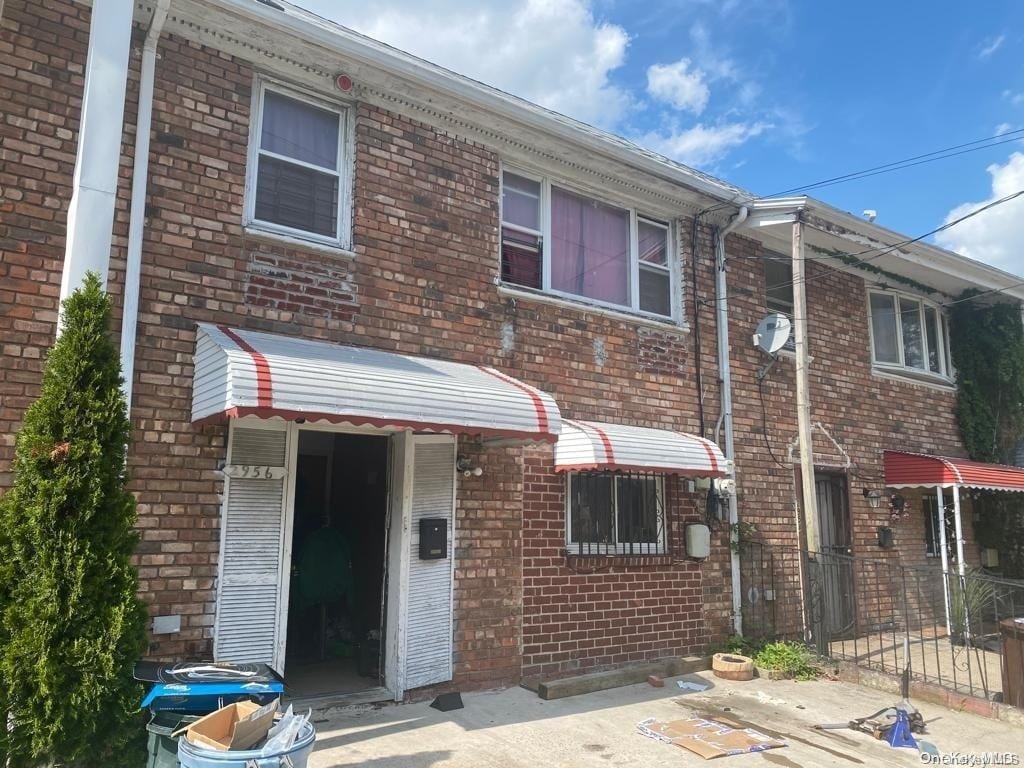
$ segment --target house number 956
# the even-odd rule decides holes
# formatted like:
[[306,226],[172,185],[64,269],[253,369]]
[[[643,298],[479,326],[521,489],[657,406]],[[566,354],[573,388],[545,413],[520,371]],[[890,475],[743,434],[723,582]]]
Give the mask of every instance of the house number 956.
[[225,468],[225,472],[230,478],[245,479],[281,479],[284,475],[284,469],[280,467],[276,467],[256,465],[230,465]]

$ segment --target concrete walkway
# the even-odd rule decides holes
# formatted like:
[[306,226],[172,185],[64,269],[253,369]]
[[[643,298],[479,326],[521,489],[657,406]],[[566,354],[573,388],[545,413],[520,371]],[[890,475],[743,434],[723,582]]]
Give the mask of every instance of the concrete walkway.
[[[338,711],[318,723],[318,745],[310,761],[311,768],[358,765],[367,768],[483,768],[569,766],[698,766],[706,761],[679,747],[651,740],[635,733],[635,723],[651,716],[665,721],[698,715],[731,717],[785,738],[791,746],[762,753],[723,758],[714,765],[814,768],[818,766],[921,766],[917,751],[892,748],[867,736],[850,731],[812,731],[813,723],[843,721],[871,713],[894,702],[892,695],[845,683],[756,680],[733,684],[706,673],[679,678],[711,684],[709,691],[684,693],[669,679],[661,690],[644,684],[548,702],[523,689],[464,695],[465,709],[442,714],[423,703]],[[924,704],[919,707],[930,726],[927,738],[943,752],[1017,752],[1024,761],[1024,728]]]

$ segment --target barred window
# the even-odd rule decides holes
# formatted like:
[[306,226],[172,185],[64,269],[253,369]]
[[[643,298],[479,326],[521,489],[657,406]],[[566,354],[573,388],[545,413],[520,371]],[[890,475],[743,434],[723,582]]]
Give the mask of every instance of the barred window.
[[624,554],[657,554],[665,551],[664,479],[661,475],[649,474],[598,472],[573,472],[568,475],[568,548],[571,553],[587,555]]

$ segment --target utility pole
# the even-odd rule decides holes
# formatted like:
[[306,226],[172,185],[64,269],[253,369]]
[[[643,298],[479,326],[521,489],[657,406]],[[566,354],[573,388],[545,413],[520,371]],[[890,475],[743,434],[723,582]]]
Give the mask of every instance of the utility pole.
[[807,312],[802,214],[798,214],[792,225],[792,262],[794,313],[798,439],[801,467],[802,505],[808,552],[820,551],[819,527],[816,506],[815,484],[808,372]]

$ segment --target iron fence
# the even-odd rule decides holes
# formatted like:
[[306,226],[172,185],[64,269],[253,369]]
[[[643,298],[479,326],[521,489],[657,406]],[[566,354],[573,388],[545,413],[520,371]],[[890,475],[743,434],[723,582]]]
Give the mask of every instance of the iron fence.
[[938,685],[958,692],[999,701],[1004,699],[1004,658],[999,623],[1024,616],[1024,583],[972,572],[959,575],[953,568],[945,579],[940,567],[906,565],[894,559],[870,559],[834,553],[815,553],[745,541],[741,555],[744,633],[751,636],[775,639],[802,639],[820,655],[888,674],[900,674],[908,667],[912,679]]

